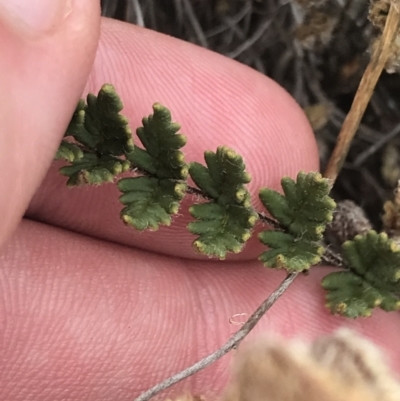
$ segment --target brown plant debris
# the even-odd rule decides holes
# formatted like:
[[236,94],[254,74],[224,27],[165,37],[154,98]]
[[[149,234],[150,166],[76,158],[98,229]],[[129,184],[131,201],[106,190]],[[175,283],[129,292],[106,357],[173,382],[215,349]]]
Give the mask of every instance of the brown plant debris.
[[335,209],[332,222],[327,227],[325,234],[325,238],[326,242],[335,246],[338,247],[346,241],[351,240],[358,234],[364,234],[373,228],[363,209],[352,201],[350,200],[345,200],[337,203],[336,211]]
[[228,386],[221,401],[322,401],[398,401],[400,396],[400,385],[386,364],[377,348],[368,341],[348,330],[341,330],[334,334],[320,338],[310,344],[306,344],[294,341],[289,342],[281,339],[263,339],[239,349],[234,366],[232,381]]

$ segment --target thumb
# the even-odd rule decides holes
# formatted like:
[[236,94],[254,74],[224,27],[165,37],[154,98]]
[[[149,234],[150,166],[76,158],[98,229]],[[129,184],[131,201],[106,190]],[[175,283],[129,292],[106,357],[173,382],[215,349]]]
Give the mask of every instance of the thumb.
[[98,40],[100,21],[99,0],[0,0],[0,40],[1,46],[0,69],[0,245],[18,223],[35,191],[49,166],[78,100],[81,95],[93,62]]

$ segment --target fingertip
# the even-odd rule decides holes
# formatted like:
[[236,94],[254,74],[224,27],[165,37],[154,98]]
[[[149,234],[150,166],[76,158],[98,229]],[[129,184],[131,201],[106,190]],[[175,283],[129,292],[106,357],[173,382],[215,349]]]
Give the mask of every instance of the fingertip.
[[[280,188],[280,181],[283,176],[295,176],[299,170],[318,170],[318,154],[314,136],[303,112],[287,92],[270,79],[246,66],[207,50],[167,36],[116,21],[102,19],[102,35],[96,59],[86,90],[96,93],[105,82],[113,83],[125,106],[122,113],[129,118],[132,131],[141,124],[142,118],[152,112],[151,105],[158,101],[170,109],[174,120],[181,124],[183,134],[187,136],[187,145],[183,148],[187,162],[196,161],[204,163],[203,155],[206,150],[214,150],[221,145],[226,145],[242,155],[252,179],[249,189],[252,194],[253,206],[258,210],[263,210],[257,194],[260,187]],[[180,257],[198,258],[192,247],[194,236],[188,232],[186,227],[191,218],[187,212],[188,198],[183,204],[180,215],[175,218],[171,227],[164,227],[156,233],[139,233],[122,225],[118,218],[121,207],[117,200],[115,188],[108,187],[68,192],[60,186],[66,183],[60,179],[56,183],[52,172],[32,203],[29,211],[31,216],[46,222],[94,236]],[[233,257],[239,259],[254,259],[260,252],[260,243],[253,237],[243,252]],[[64,201],[68,195],[68,204]]]
[[99,32],[100,11],[98,2],[94,0],[72,1],[73,8],[49,30],[37,35],[26,29],[22,29],[19,22],[12,26],[10,16],[0,20],[0,38],[3,56],[0,61],[0,92],[2,96],[0,107],[2,125],[0,129],[0,208],[1,212],[0,243],[8,236],[21,217],[50,164],[62,136],[84,87],[94,58]]

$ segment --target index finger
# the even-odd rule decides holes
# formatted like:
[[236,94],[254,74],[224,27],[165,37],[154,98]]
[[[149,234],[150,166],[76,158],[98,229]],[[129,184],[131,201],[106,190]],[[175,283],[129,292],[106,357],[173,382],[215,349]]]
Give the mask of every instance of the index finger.
[[[299,170],[318,170],[318,154],[315,140],[305,116],[298,105],[283,89],[270,79],[246,66],[204,49],[170,37],[120,22],[104,19],[102,25],[102,34],[98,52],[87,90],[97,92],[103,83],[110,82],[115,86],[125,104],[123,112],[130,120],[132,129],[140,126],[142,118],[150,113],[153,102],[160,102],[172,111],[173,119],[182,125],[182,132],[189,138],[184,150],[188,161],[202,161],[204,150],[215,150],[218,145],[227,145],[243,156],[249,172],[253,179],[249,186],[256,209],[261,209],[257,194],[261,185],[279,189],[281,176],[295,176]],[[53,166],[40,189],[34,198],[28,212],[29,217],[95,237],[181,257],[197,257],[190,245],[194,238],[185,227],[191,219],[186,209],[191,200],[185,200],[179,216],[175,218],[171,227],[164,227],[156,233],[140,233],[123,225],[118,217],[121,206],[118,200],[119,193],[114,185],[105,185],[101,187],[69,190],[65,187],[65,178],[58,176],[57,166]],[[248,259],[256,257],[260,249],[257,240],[251,240],[245,251],[235,258]]]

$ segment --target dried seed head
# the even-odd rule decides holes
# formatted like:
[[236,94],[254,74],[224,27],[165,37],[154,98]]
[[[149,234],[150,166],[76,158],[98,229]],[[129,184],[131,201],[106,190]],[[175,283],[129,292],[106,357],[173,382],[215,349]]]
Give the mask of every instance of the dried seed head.
[[400,399],[400,386],[385,364],[377,348],[368,341],[349,331],[345,330],[322,338],[309,345],[281,339],[264,339],[250,345],[242,347],[237,354],[232,380],[222,397],[222,401],[370,401],[395,401]]
[[359,234],[364,234],[373,228],[369,220],[364,213],[363,209],[350,200],[345,200],[337,203],[337,207],[334,212],[332,221],[325,231],[325,238],[328,243],[337,246],[348,240],[352,239]]
[[333,335],[319,338],[311,345],[311,354],[320,365],[333,371],[340,376],[341,380],[349,385],[356,383],[363,387],[367,388],[369,394],[373,394],[376,400],[394,401],[400,399],[400,385],[393,377],[382,355],[376,347],[370,342],[351,331],[343,328]]
[[[382,32],[385,26],[390,7],[393,6],[397,8],[398,12],[400,8],[400,2],[397,0],[372,0],[370,6],[368,18],[377,29]],[[400,73],[400,38],[399,33],[395,38],[392,44],[392,49],[385,66],[385,70],[389,73]],[[379,39],[372,43],[372,52],[379,41]]]
[[391,4],[391,0],[372,0],[370,3],[369,13],[368,17],[372,24],[378,28],[383,31],[389,11],[389,10]]

